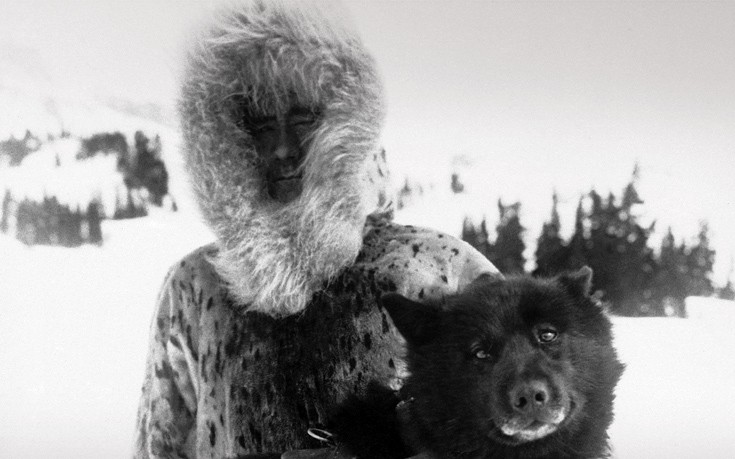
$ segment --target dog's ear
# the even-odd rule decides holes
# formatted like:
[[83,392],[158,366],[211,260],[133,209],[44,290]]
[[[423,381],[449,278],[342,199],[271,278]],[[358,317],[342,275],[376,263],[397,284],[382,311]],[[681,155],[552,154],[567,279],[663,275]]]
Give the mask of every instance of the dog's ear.
[[587,297],[589,296],[591,288],[593,271],[589,266],[584,266],[578,270],[570,273],[564,273],[559,276],[559,280],[570,292]]
[[418,346],[426,343],[436,336],[438,330],[440,318],[440,311],[438,307],[431,304],[425,304],[413,301],[397,293],[386,293],[381,298],[382,304],[388,312],[394,323],[397,329],[409,344]]

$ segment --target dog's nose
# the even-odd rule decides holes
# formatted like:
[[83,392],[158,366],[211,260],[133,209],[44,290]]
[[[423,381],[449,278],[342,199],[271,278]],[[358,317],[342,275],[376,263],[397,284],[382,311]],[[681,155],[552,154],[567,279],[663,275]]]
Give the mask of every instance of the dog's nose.
[[518,383],[509,391],[510,402],[514,410],[520,413],[528,413],[532,411],[544,408],[549,401],[550,397],[550,389],[547,383],[540,380],[532,380]]

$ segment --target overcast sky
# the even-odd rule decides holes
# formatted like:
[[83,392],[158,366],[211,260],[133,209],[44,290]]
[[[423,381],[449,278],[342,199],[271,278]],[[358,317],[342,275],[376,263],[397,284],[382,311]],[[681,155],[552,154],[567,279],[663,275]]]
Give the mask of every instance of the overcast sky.
[[[617,190],[625,184],[635,161],[641,162],[643,194],[648,207],[663,224],[686,222],[681,235],[691,235],[697,219],[708,218],[719,245],[733,248],[735,226],[735,2],[618,2],[352,1],[347,3],[366,43],[375,56],[385,80],[389,111],[384,139],[398,175],[410,169],[446,169],[455,155],[466,155],[478,168],[488,171],[488,185],[501,195],[530,202],[542,194],[545,204],[554,186],[570,201],[592,185]],[[172,105],[176,95],[176,80],[182,41],[192,24],[214,2],[181,0],[6,0],[0,10],[0,46],[6,50],[37,49],[57,83],[82,88],[87,92]]]

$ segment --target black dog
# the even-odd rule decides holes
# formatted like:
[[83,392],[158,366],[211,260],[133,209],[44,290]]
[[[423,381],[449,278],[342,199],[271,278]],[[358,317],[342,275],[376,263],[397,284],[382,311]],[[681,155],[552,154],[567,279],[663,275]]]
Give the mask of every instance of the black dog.
[[607,430],[612,420],[613,392],[623,370],[612,344],[611,324],[601,307],[589,297],[592,270],[586,267],[577,272],[548,279],[538,279],[527,276],[512,277],[504,280],[481,276],[462,293],[439,304],[420,304],[396,294],[385,294],[381,301],[407,342],[407,358],[410,375],[399,396],[386,388],[373,384],[366,397],[350,399],[336,411],[332,425],[340,441],[359,458],[404,458],[413,453],[424,452],[438,458],[595,458],[609,456]]

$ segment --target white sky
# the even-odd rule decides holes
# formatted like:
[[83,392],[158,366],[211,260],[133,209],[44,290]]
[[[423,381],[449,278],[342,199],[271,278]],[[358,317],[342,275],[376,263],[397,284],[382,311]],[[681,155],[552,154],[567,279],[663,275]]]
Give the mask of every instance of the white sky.
[[[682,235],[694,235],[698,219],[708,219],[720,251],[720,264],[726,266],[735,241],[735,2],[589,2],[349,1],[349,8],[385,79],[389,112],[384,138],[397,175],[416,170],[444,177],[454,155],[468,155],[475,169],[487,172],[487,188],[510,199],[522,199],[527,212],[536,212],[533,202],[542,202],[547,213],[552,186],[571,202],[591,186],[618,191],[625,183],[636,159],[642,164],[642,193],[651,216],[659,219],[660,230],[673,223]],[[57,83],[81,88],[89,92],[172,105],[176,95],[176,78],[182,41],[194,21],[214,2],[182,0],[6,0],[0,8],[0,53],[36,48]],[[494,215],[494,202],[489,202],[488,213]]]

